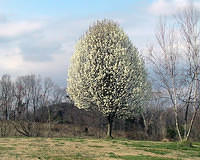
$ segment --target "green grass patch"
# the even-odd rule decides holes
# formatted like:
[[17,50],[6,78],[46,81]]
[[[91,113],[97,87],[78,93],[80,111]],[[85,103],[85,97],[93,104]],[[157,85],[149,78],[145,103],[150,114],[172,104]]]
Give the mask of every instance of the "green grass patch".
[[130,141],[131,142],[121,142],[120,144],[130,147],[139,147],[137,148],[144,147],[152,147],[152,142],[142,142],[144,141],[140,142],[136,142],[138,141],[134,142]]
[[183,156],[187,155],[188,159],[190,157],[200,157],[200,152],[192,151],[182,151],[182,153],[186,154]]
[[158,149],[146,148],[134,148],[137,150],[143,150],[147,152],[150,152],[155,154],[164,155],[171,153],[169,150],[162,150]]
[[65,156],[67,157],[61,156],[45,156],[43,157],[35,157],[35,158],[49,160],[69,160],[69,157]]
[[5,151],[16,150],[16,148],[14,147],[6,147],[0,146],[0,151]]
[[129,155],[125,156],[120,156],[120,159],[127,160],[174,160],[176,159],[169,158],[157,157],[142,155],[135,155],[137,156],[132,155]]
[[148,141],[144,142],[146,141],[137,142],[139,141],[133,142],[129,141],[131,142],[120,142],[120,144],[130,147],[141,148],[152,148],[152,149],[156,148],[161,149],[178,150],[184,150],[199,151],[200,153],[200,147],[199,143],[195,143],[195,145],[189,146],[190,145],[185,145],[181,143],[171,142],[163,142],[165,143],[159,142],[150,142]]
[[104,148],[104,146],[92,145],[88,145],[88,147],[99,148]]
[[127,155],[121,156],[114,154],[116,153],[111,152],[107,154],[110,156],[108,157],[117,159],[130,160],[176,160],[172,158],[155,157],[153,156],[141,155]]
[[111,158],[121,158],[119,156],[112,152],[110,152],[109,154],[108,152],[108,156]]
[[86,140],[82,138],[54,138],[55,141],[64,141],[77,142],[85,142]]

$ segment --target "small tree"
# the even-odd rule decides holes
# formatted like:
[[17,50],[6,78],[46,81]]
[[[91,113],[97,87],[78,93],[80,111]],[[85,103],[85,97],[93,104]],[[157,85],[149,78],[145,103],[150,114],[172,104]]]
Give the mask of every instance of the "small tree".
[[76,46],[74,55],[73,55],[69,69],[68,76],[67,91],[73,101],[78,108],[82,108],[88,110],[98,110],[106,116],[108,121],[107,137],[112,137],[112,125],[114,117],[123,118],[127,118],[132,115],[136,108],[140,108],[143,101],[146,82],[146,74],[143,61],[139,55],[138,51],[132,44],[128,37],[118,25],[112,21],[108,20],[101,21],[98,21],[81,37]]

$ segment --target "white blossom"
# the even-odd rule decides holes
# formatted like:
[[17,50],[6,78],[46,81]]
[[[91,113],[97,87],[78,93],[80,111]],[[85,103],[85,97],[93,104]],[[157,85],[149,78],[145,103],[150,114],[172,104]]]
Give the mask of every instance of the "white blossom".
[[136,107],[140,107],[144,97],[144,92],[146,84],[146,74],[143,61],[139,55],[138,51],[132,44],[128,37],[116,23],[108,20],[99,21],[92,26],[78,42],[75,48],[75,51],[72,57],[68,73],[67,87],[67,91],[77,107],[87,109],[95,109],[101,112],[106,116],[112,113],[116,116],[123,118],[126,118],[130,116]]

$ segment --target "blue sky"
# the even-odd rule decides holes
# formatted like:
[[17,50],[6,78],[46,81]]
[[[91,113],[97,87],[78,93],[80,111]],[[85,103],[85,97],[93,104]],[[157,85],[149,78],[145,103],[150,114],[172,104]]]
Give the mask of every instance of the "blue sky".
[[[180,8],[182,8],[188,4],[189,0],[0,0],[0,77],[4,74],[9,74],[15,77],[27,74],[39,74],[44,77],[50,77],[57,83],[62,86],[66,86],[67,70],[69,64],[71,55],[73,54],[74,46],[79,38],[87,29],[91,25],[97,20],[106,18],[108,19],[112,19],[120,24],[120,25],[128,35],[136,47],[140,50],[142,54],[146,55],[145,49],[147,45],[153,42],[157,23],[160,15],[172,15]],[[199,0],[195,0],[195,5],[200,8],[200,4]]]
[[1,3],[1,11],[9,13],[16,13],[20,16],[24,17],[35,16],[45,16],[52,17],[69,16],[74,18],[85,17],[89,17],[92,15],[90,14],[97,15],[102,15],[106,16],[106,14],[112,13],[123,14],[132,12],[134,8],[135,9],[139,8],[143,5],[147,5],[152,2],[150,1],[152,0],[126,0],[124,4],[124,0],[2,0]]

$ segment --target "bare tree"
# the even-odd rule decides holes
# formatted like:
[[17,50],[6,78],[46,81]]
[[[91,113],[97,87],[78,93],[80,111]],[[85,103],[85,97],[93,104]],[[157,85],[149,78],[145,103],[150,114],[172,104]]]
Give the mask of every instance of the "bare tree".
[[[182,39],[185,59],[186,59],[185,74],[184,86],[187,86],[186,92],[182,92],[181,97],[181,99],[184,103],[185,108],[184,135],[184,140],[188,140],[189,137],[191,132],[194,121],[200,106],[200,13],[192,4],[181,13],[176,16],[176,21],[180,28],[180,34],[182,35]],[[188,117],[189,113],[190,109],[192,113],[192,117]],[[185,87],[183,87],[184,91]]]
[[0,120],[0,136],[8,136],[10,133],[12,127],[10,121],[13,110],[14,104],[14,85],[12,81],[10,76],[5,74],[5,75],[2,76],[0,82],[0,111],[1,115]]
[[14,120],[17,120],[15,119],[19,120],[24,115],[25,111],[25,102],[24,104],[23,99],[25,95],[24,89],[22,81],[22,78],[18,77],[15,82],[15,94],[14,94],[16,98],[15,105],[15,113]]
[[46,106],[48,106],[50,102],[50,97],[51,89],[53,86],[53,82],[49,79],[45,79],[43,85],[42,81],[43,82],[40,76],[32,75],[24,75],[26,76],[21,76],[17,78],[16,83],[15,95],[16,95],[17,112],[21,115],[19,120],[15,125],[16,130],[21,134],[28,136],[38,135],[39,134],[38,127],[39,127],[37,122],[39,119],[38,115],[37,117],[37,112],[39,108]]
[[[146,104],[143,108],[143,110],[141,113],[142,118],[143,120],[144,126],[144,130],[145,136],[146,138],[150,138],[152,136],[155,138],[159,136],[152,133],[152,132],[156,132],[152,130],[158,130],[160,131],[156,134],[161,133],[162,135],[163,136],[158,138],[164,138],[165,133],[165,120],[163,117],[165,109],[167,102],[166,104],[166,99],[162,97],[162,93],[158,91],[156,93],[155,91],[151,93],[152,95],[148,102]],[[159,118],[159,122],[158,120]],[[151,135],[150,133],[151,132]]]
[[5,120],[9,120],[10,118],[10,113],[13,107],[14,91],[14,86],[11,80],[11,77],[8,75],[3,75],[0,81],[0,101],[1,109],[3,113],[4,118]]
[[[190,135],[191,131],[197,112],[199,109],[199,93],[200,89],[199,87],[200,65],[200,46],[199,17],[199,13],[192,4],[189,7],[178,13],[175,17],[175,22],[172,27],[170,25],[169,27],[161,20],[159,24],[159,28],[156,37],[157,42],[160,49],[159,52],[159,56],[150,46],[149,50],[150,54],[150,61],[153,63],[155,76],[159,79],[160,85],[163,91],[169,99],[174,109],[175,121],[176,128],[178,135],[180,141],[187,141]],[[178,112],[180,106],[185,108],[184,134],[183,138],[180,129],[180,125],[178,118]],[[192,117],[188,117],[188,112],[191,111],[190,107],[193,107],[192,113]]]
[[51,114],[49,106],[50,108],[50,101],[52,90],[54,85],[53,81],[49,78],[45,78],[44,82],[43,91],[42,98],[41,100],[42,104],[40,105],[45,106],[46,106],[48,111],[48,123],[49,125],[48,130],[49,128],[48,135],[52,134],[51,133]]
[[40,106],[40,100],[42,97],[42,92],[41,94],[42,90],[41,81],[42,81],[40,77],[38,75],[38,77],[34,75],[32,75],[30,80],[31,90],[31,98],[33,110],[33,118],[35,122],[36,118],[36,112],[37,110]]
[[55,85],[53,86],[52,97],[52,104],[57,104],[67,101],[68,98],[65,90],[67,89],[63,88],[62,88],[57,85]]

